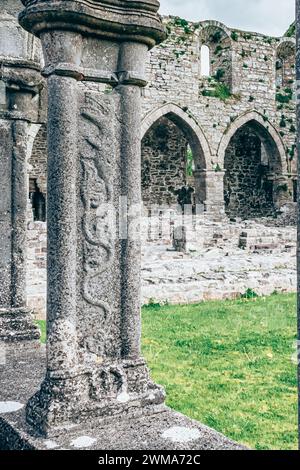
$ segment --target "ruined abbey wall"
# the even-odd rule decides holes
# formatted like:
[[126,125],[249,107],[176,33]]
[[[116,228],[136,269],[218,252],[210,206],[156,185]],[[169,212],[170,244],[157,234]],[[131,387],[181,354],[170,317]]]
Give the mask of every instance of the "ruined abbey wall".
[[[295,41],[293,37],[274,38],[255,33],[231,29],[216,21],[193,23],[174,17],[165,17],[164,22],[169,34],[167,40],[150,52],[146,70],[149,83],[143,91],[142,165],[143,201],[148,206],[155,204],[176,204],[178,191],[186,184],[193,186],[195,203],[204,204],[206,211],[237,217],[248,218],[265,215],[272,215],[286,203],[294,204],[296,186],[295,105]],[[32,179],[36,181],[41,192],[46,193],[46,129],[42,127],[37,136],[30,162]],[[251,165],[251,139],[253,132],[261,143],[261,155],[255,164]],[[210,76],[204,76],[201,64],[204,45],[209,48]],[[237,134],[242,126],[244,138],[250,146],[245,148],[245,157],[240,156]],[[251,202],[243,206],[239,192],[245,190]],[[248,182],[255,185],[254,194],[249,194]],[[233,185],[232,168],[236,168],[235,181]],[[257,204],[257,198],[263,198],[263,204]]]
[[[178,202],[178,192],[185,184],[193,187],[193,202],[203,204],[207,220],[224,220],[219,227],[221,233],[228,219],[248,219],[277,216],[285,207],[284,214],[293,212],[295,205],[296,180],[295,113],[295,41],[293,37],[274,38],[255,33],[234,30],[214,21],[195,23],[187,22],[179,18],[165,17],[164,22],[169,34],[167,40],[150,52],[146,70],[149,83],[143,91],[142,152],[142,177],[143,201],[147,207],[173,205]],[[45,305],[46,224],[39,218],[29,223],[28,289],[28,303],[44,315]],[[46,146],[46,129],[43,125],[34,131],[36,136],[28,155],[31,201],[34,190],[46,194],[47,153]],[[183,277],[181,270],[174,267],[174,279],[168,289],[171,293],[167,300],[172,302],[192,301],[215,297],[220,294],[220,278],[213,287],[210,279],[206,288],[210,293],[199,296],[205,280],[201,279],[189,297],[183,297],[188,285],[180,281]],[[146,259],[144,273],[145,303],[154,296],[160,286],[159,300],[164,299],[166,273],[163,269],[157,279],[153,280]],[[268,290],[294,289],[292,279],[288,287],[283,283],[285,272],[274,280],[268,279]],[[203,76],[201,57],[203,45],[208,46],[210,53],[210,76]],[[241,280],[240,293],[250,285],[257,290],[257,285],[246,277],[243,268],[237,278]],[[294,277],[293,253],[292,258],[283,262],[292,266],[290,280]],[[158,248],[161,267],[166,265],[163,252]],[[278,233],[272,229],[274,233],[267,245],[272,245]],[[231,247],[241,255],[237,242]],[[252,279],[260,279],[256,267]],[[231,296],[232,292],[227,288],[221,290],[225,294]],[[150,254],[154,246],[144,245]],[[103,92],[109,93],[109,87],[103,86]],[[204,278],[212,277],[213,268]],[[288,215],[287,224],[294,217]],[[156,261],[155,271],[160,269]],[[156,245],[162,242],[154,239]],[[189,273],[187,283],[192,278]]]
[[[232,146],[231,140],[242,125],[248,125],[249,141],[255,123],[255,132],[266,148],[268,172],[266,185],[273,188],[273,196],[275,205],[293,201],[294,181],[296,177],[295,132],[295,42],[293,38],[274,38],[255,33],[245,32],[231,29],[215,21],[192,23],[176,18],[167,17],[164,21],[170,35],[167,40],[150,53],[147,73],[150,78],[149,84],[144,91],[144,111],[143,134],[149,142],[148,129],[163,116],[174,122],[185,134],[193,150],[196,170],[208,173],[197,180],[194,185],[203,186],[200,202],[219,205],[224,193],[223,178],[208,172],[227,172],[225,156],[228,146]],[[202,76],[201,67],[201,49],[204,44],[210,49],[210,76]],[[215,193],[219,195],[215,202],[210,190],[210,179],[214,180]],[[243,215],[253,217],[253,210]],[[155,184],[160,185],[161,181],[153,179]],[[238,212],[238,204],[232,213]],[[255,215],[260,216],[259,209]],[[241,171],[241,179],[245,179]],[[247,168],[246,173],[252,170]]]

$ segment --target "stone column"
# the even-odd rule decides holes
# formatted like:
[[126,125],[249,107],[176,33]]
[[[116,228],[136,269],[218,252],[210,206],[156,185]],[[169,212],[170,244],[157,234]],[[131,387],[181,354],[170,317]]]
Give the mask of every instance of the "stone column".
[[[139,216],[141,197],[141,173],[140,139],[141,115],[141,87],[145,86],[144,65],[148,49],[165,38],[165,34],[157,13],[159,3],[155,0],[134,1],[96,0],[64,0],[58,1],[22,0],[26,7],[19,19],[22,26],[41,38],[46,65],[43,73],[48,79],[48,129],[49,141],[48,164],[48,250],[47,373],[40,390],[27,404],[27,421],[46,435],[68,424],[123,413],[129,414],[164,403],[164,390],[150,380],[148,370],[140,351],[140,255]],[[121,198],[126,198],[128,209],[128,235],[120,239],[112,221],[119,221],[118,211]],[[99,83],[106,84],[105,92],[101,91]]]
[[[0,42],[0,64],[1,96],[0,119],[0,186],[1,190],[0,203],[0,343],[6,347],[13,345],[13,350],[19,350],[21,345],[38,345],[39,331],[32,318],[32,313],[26,306],[26,243],[28,186],[27,163],[27,150],[28,140],[31,123],[38,121],[38,95],[42,82],[39,63],[28,57],[28,33],[20,33],[20,28],[15,17],[4,10],[0,16],[1,33],[4,37]],[[14,1],[11,5],[15,14],[16,5]]]
[[[197,198],[196,203],[199,204],[203,203],[205,212],[209,217],[220,219],[225,217],[224,198],[224,179],[225,171],[206,170],[201,171],[194,171]],[[198,199],[200,194],[200,200]]]
[[273,194],[274,202],[276,209],[280,210],[280,208],[292,202],[293,198],[292,193],[293,195],[292,180],[284,175],[279,175],[274,177],[273,184]]

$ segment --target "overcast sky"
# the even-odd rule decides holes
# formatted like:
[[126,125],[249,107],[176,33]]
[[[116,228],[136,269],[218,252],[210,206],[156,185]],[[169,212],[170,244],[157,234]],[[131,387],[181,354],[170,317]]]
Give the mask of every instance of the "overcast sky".
[[219,20],[228,26],[240,29],[259,32],[269,35],[282,36],[290,24],[294,21],[295,15],[295,0],[160,0],[161,4],[161,13],[175,15],[190,20],[197,21],[211,19]]

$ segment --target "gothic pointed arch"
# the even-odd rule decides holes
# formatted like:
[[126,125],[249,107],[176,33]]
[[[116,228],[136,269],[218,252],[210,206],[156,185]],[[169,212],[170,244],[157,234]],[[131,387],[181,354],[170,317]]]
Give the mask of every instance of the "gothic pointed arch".
[[206,198],[206,186],[203,180],[203,173],[211,163],[211,154],[208,142],[203,132],[191,115],[175,104],[169,103],[149,113],[145,118],[142,124],[142,177],[143,199],[146,204],[165,204],[170,206],[179,202],[179,193],[189,195],[184,204],[196,204],[204,202]]
[[275,216],[278,208],[278,200],[283,189],[278,182],[286,170],[287,164],[285,148],[275,128],[261,115],[255,111],[246,114],[235,120],[224,135],[219,148],[219,161],[225,170],[224,177],[224,198],[226,214],[231,218],[240,217],[245,219]]
[[235,119],[223,135],[217,153],[220,166],[224,168],[224,161],[225,153],[231,139],[239,128],[246,124],[249,124],[253,126],[267,148],[273,151],[273,155],[274,170],[278,172],[287,173],[287,156],[285,147],[280,135],[276,129],[263,115],[256,111],[252,110],[242,115]]
[[211,161],[211,150],[207,139],[203,131],[194,118],[180,107],[172,103],[168,103],[148,113],[142,121],[142,138],[143,138],[152,125],[162,117],[165,116],[181,128],[188,139],[194,153],[197,165],[199,165],[199,169],[210,169]]

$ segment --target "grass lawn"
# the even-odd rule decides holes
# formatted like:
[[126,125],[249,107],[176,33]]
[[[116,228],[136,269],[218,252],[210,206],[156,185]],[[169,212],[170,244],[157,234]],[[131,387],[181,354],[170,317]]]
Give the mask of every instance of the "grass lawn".
[[143,308],[143,352],[152,371],[152,378],[167,389],[167,404],[172,408],[183,413],[216,429],[235,440],[255,449],[297,449],[297,385],[296,354],[296,295],[274,295],[266,298],[244,299],[233,301],[207,302],[194,305],[172,306],[151,305]]

